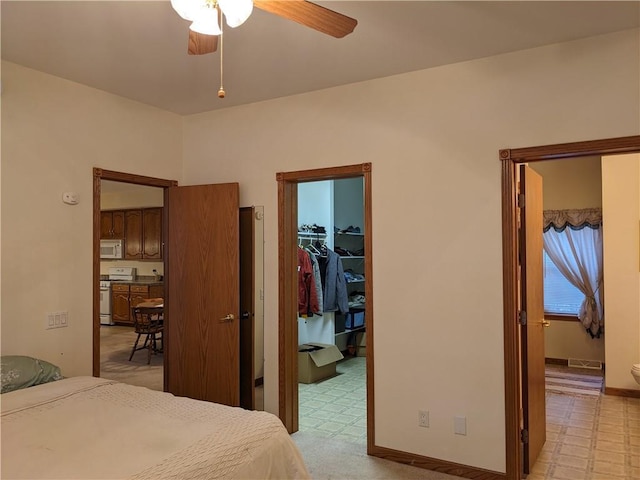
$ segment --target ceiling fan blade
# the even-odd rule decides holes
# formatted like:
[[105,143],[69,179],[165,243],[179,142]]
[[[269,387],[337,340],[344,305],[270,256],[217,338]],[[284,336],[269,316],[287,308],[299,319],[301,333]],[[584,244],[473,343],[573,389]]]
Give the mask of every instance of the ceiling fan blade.
[[205,35],[189,30],[188,55],[201,55],[215,52],[217,50],[218,40],[218,36],[212,35]]
[[306,0],[254,0],[254,6],[268,12],[296,22],[337,38],[341,38],[352,32],[357,24],[357,20],[346,16]]

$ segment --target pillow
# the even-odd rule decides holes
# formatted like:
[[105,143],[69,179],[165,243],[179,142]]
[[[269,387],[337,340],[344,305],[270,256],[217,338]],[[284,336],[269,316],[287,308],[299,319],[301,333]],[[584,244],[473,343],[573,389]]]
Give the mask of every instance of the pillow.
[[0,374],[1,388],[0,393],[6,393],[12,391],[58,380],[63,378],[59,367],[43,360],[38,359],[26,356],[8,355],[0,357]]

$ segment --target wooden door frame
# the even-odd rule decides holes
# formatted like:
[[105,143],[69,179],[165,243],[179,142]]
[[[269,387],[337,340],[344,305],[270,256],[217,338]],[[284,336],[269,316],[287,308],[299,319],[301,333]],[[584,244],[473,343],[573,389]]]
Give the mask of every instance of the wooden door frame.
[[516,202],[517,185],[516,172],[518,164],[547,160],[568,159],[579,157],[631,153],[640,152],[640,135],[632,136],[513,149],[503,149],[499,151],[499,158],[502,163],[502,178],[501,182],[502,198],[503,289],[503,306],[505,402],[506,464],[506,475],[508,479],[520,480],[522,476],[522,458],[520,434],[521,417],[520,413],[521,395],[519,366],[521,361],[519,344],[518,301],[518,263],[517,220],[518,210]]
[[[163,206],[168,204],[168,188],[179,185],[177,181],[108,170],[93,167],[93,274],[92,278],[93,286],[93,366],[92,371],[94,377],[100,377],[100,293],[99,289],[100,273],[100,220],[101,180],[107,180],[135,184],[143,186],[158,187],[163,188],[164,192]],[[162,230],[163,242],[167,237],[167,209],[163,207],[163,224]],[[165,278],[167,270],[167,251],[165,248],[163,255]],[[167,370],[166,365],[164,369],[164,388],[166,391]],[[169,303],[165,294],[165,304]]]
[[278,236],[279,250],[278,261],[279,269],[278,326],[279,344],[278,348],[279,366],[279,416],[290,434],[298,430],[298,373],[297,352],[298,348],[297,301],[297,233],[298,229],[297,208],[297,189],[299,183],[362,177],[364,182],[364,221],[365,275],[366,345],[367,423],[367,449],[369,453],[373,450],[374,428],[374,338],[372,243],[372,208],[371,163],[293,172],[280,172],[275,175],[278,185]]

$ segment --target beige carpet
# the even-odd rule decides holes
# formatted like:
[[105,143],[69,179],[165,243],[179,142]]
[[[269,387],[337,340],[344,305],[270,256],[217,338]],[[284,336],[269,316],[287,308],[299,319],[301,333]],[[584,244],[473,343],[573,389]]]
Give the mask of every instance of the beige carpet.
[[132,327],[114,326],[100,326],[101,342],[100,347],[101,355],[101,377],[133,385],[142,386],[155,390],[163,391],[163,355],[152,355],[150,365],[147,365],[147,352],[143,350],[136,351],[131,361],[128,360],[130,354],[137,335],[134,332]]

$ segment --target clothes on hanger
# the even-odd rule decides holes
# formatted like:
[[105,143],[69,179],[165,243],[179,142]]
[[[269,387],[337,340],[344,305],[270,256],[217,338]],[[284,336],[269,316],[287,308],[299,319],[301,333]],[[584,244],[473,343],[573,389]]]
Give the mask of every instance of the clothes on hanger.
[[326,257],[320,257],[319,261],[321,277],[324,280],[323,285],[323,308],[324,312],[332,312],[339,311],[346,314],[349,310],[347,287],[341,258],[338,254],[326,247]]
[[313,271],[313,265],[308,252],[302,248],[298,248],[298,316],[304,318],[312,316],[317,312],[321,311],[319,306],[317,293]]

